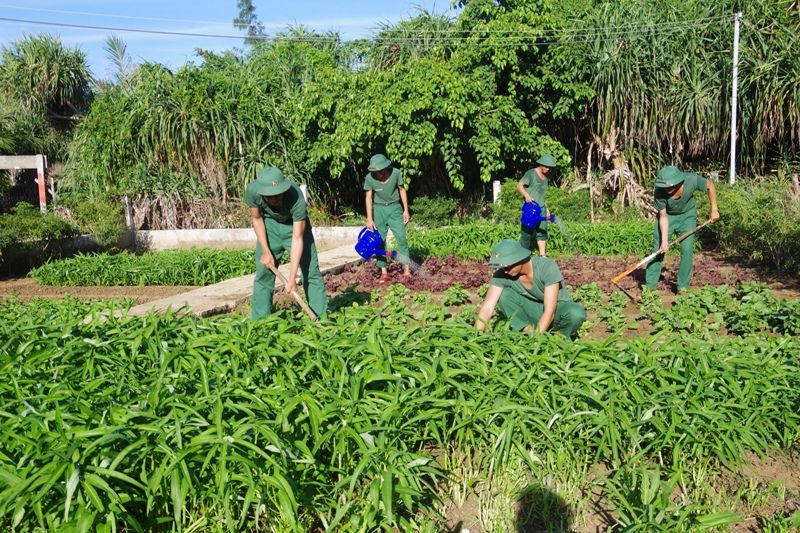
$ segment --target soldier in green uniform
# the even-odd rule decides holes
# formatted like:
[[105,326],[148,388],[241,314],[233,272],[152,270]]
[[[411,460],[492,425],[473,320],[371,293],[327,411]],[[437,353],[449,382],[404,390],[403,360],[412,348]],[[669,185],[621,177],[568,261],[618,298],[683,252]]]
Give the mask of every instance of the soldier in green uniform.
[[[661,273],[664,253],[668,251],[671,234],[679,235],[696,227],[697,213],[694,195],[696,191],[707,192],[711,204],[710,221],[713,222],[719,219],[715,186],[712,181],[692,173],[684,173],[674,166],[665,166],[658,171],[654,194],[654,205],[657,215],[654,231],[653,250],[662,252],[647,266],[645,278],[647,287],[655,289]],[[681,247],[677,284],[678,291],[687,290],[690,286],[693,259],[694,234],[680,242]]]
[[[384,154],[375,154],[370,160],[368,168],[369,173],[365,176],[363,188],[366,196],[366,226],[372,230],[377,229],[385,242],[388,237],[388,229],[392,230],[398,249],[398,259],[404,264],[404,276],[407,280],[411,275],[409,249],[406,241],[405,226],[410,221],[407,193],[404,187],[402,175],[399,169],[393,167],[391,162]],[[376,263],[382,272],[378,282],[382,284],[388,281],[387,261],[385,256],[377,256]]]
[[510,319],[514,330],[545,332],[550,330],[557,331],[572,340],[586,317],[586,312],[580,304],[574,302],[564,286],[562,273],[556,263],[550,259],[534,256],[517,241],[506,238],[492,249],[489,262],[490,267],[497,269],[492,278],[490,287],[478,312],[475,325],[477,329],[483,331],[491,319],[498,303],[502,314]]
[[325,291],[324,280],[319,268],[317,252],[307,211],[307,203],[298,186],[286,179],[280,170],[273,166],[265,166],[259,171],[255,180],[247,186],[244,202],[249,207],[252,224],[257,237],[256,254],[256,270],[252,301],[252,318],[257,319],[271,314],[275,276],[270,268],[277,267],[284,251],[289,251],[290,271],[285,289],[287,294],[295,290],[298,268],[302,274],[302,283],[310,308],[319,316],[326,314],[328,299]]
[[[542,213],[549,217],[550,212],[546,205],[545,198],[547,187],[547,175],[556,165],[554,157],[550,154],[543,154],[536,162],[536,166],[525,173],[517,184],[517,190],[527,203],[536,202],[541,207]],[[546,257],[547,229],[548,222],[542,220],[537,227],[532,229],[521,225],[520,244],[531,252],[534,239],[541,257]]]

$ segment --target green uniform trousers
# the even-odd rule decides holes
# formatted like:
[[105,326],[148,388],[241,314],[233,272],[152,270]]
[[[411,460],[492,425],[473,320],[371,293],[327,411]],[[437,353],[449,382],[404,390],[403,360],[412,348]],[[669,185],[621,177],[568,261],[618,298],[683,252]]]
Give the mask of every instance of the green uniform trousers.
[[[320,271],[311,225],[307,221],[303,239],[304,245],[299,267],[301,272],[303,288],[310,307],[318,316],[322,316],[327,312],[328,298],[325,290],[324,279]],[[275,283],[275,276],[271,270],[263,266],[259,261],[263,252],[259,244],[257,245],[255,255],[256,268],[251,309],[251,315],[254,320],[268,315],[272,312],[273,294]],[[270,249],[278,267],[284,252],[290,253],[293,229],[293,224],[283,224],[265,216],[264,220]]]
[[526,250],[537,251],[536,241],[547,241],[548,235],[548,221],[541,221],[537,227],[532,229],[520,224],[521,230],[519,242]]
[[[543,303],[526,298],[512,290],[504,289],[499,300],[500,313],[511,320],[512,328],[518,331],[529,325],[536,327],[544,311]],[[573,339],[587,316],[586,311],[580,304],[570,301],[558,301],[553,320],[550,330],[558,331],[569,339]]]
[[[680,258],[677,283],[678,290],[686,290],[690,286],[693,264],[693,253],[695,236],[692,235],[680,242]],[[673,235],[679,235],[696,227],[697,213],[694,209],[685,213],[674,215],[668,215],[668,237],[671,241]],[[648,287],[655,289],[661,274],[663,263],[663,255],[658,255],[646,268],[645,280]],[[656,217],[653,242],[653,252],[659,249],[661,241],[658,221]]]
[[[403,219],[403,210],[400,201],[389,205],[373,204],[373,220],[378,231],[383,239],[383,245],[385,250],[388,234],[388,230],[391,229],[396,243],[398,255],[398,260],[402,263],[407,264],[410,260],[409,250],[406,239],[405,226]],[[376,265],[380,268],[385,268],[387,265],[387,260],[385,256],[376,256]]]

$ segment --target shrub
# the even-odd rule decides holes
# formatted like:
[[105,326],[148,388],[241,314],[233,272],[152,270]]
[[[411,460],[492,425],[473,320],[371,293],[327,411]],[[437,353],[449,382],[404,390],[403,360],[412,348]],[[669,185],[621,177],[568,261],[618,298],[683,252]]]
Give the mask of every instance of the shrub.
[[[733,186],[717,184],[720,220],[709,227],[722,252],[743,257],[747,260],[767,265],[780,271],[795,273],[800,272],[800,249],[797,245],[800,240],[800,199],[793,195],[788,184],[760,184],[756,185],[740,184]],[[702,216],[707,216],[708,202],[701,206]]]
[[92,235],[101,247],[116,245],[125,229],[121,202],[113,198],[96,196],[90,201],[81,201],[71,206],[71,214],[75,222],[80,228],[82,232]]
[[456,216],[456,210],[458,206],[457,199],[440,196],[433,197],[421,196],[415,199],[412,206],[413,220],[420,225],[429,228],[435,228],[450,225]]
[[[0,265],[15,271],[28,268],[37,262],[43,260],[53,251],[52,240],[73,236],[77,234],[77,230],[65,220],[50,212],[43,213],[35,206],[22,202],[14,206],[9,214],[0,214]],[[10,259],[13,259],[14,264],[12,269]]]
[[[581,190],[573,192],[552,185],[547,188],[546,202],[552,214],[568,222],[581,222],[586,223],[590,222],[589,199],[588,190]],[[499,202],[492,205],[492,217],[494,221],[515,224],[519,221],[522,198],[516,190],[517,180],[505,180],[502,184]]]

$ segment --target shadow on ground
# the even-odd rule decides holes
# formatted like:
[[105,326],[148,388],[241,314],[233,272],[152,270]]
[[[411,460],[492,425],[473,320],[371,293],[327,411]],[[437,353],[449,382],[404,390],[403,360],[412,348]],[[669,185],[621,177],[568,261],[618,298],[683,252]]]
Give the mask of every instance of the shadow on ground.
[[563,532],[572,531],[575,518],[575,512],[566,502],[563,498],[549,489],[539,485],[529,485],[519,495],[516,512],[516,533]]

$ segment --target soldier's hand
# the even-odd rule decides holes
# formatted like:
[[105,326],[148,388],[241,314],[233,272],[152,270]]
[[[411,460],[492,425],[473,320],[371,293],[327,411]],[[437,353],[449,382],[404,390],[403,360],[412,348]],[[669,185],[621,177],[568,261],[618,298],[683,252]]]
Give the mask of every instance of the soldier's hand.
[[268,252],[263,253],[259,260],[261,265],[268,269],[275,268],[276,266],[274,258],[271,253],[272,252],[266,251]]
[[290,294],[297,289],[296,280],[287,280],[287,283],[284,289],[285,293]]

